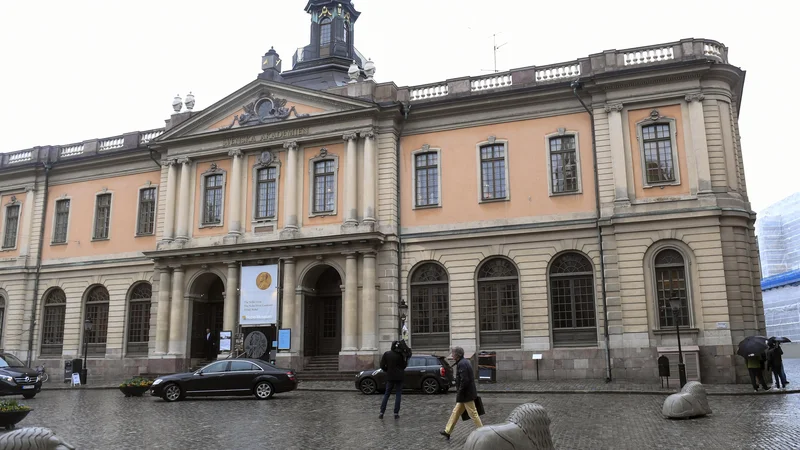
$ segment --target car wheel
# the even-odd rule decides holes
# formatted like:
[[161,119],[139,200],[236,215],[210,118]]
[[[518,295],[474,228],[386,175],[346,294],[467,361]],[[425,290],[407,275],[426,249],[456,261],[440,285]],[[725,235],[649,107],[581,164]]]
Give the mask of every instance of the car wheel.
[[35,397],[36,393],[26,393],[22,396],[26,399],[33,399]]
[[164,393],[162,398],[168,402],[174,402],[182,398],[182,391],[180,387],[176,384],[172,383],[164,387]]
[[272,385],[269,382],[263,381],[257,384],[254,389],[254,394],[258,400],[263,400],[271,398],[274,394],[274,390]]
[[374,394],[377,390],[377,386],[375,380],[371,378],[365,378],[360,382],[359,387],[362,393],[366,395],[370,395]]
[[437,380],[430,377],[423,380],[422,385],[422,389],[425,394],[432,395],[438,393],[441,389],[439,384]]

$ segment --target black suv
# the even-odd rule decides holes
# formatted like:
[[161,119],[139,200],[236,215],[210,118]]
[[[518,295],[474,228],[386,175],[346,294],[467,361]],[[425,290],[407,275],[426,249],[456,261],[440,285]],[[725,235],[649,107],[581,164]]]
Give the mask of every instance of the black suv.
[[[432,355],[413,355],[408,361],[408,365],[405,370],[404,383],[404,389],[422,390],[426,394],[446,393],[455,382],[452,368],[443,357]],[[385,372],[378,368],[359,372],[356,376],[355,385],[358,390],[367,395],[385,391]]]
[[13,355],[4,353],[0,355],[0,395],[4,396],[9,395],[21,395],[27,399],[33,398],[41,389],[42,382],[37,371],[27,367],[18,359]]

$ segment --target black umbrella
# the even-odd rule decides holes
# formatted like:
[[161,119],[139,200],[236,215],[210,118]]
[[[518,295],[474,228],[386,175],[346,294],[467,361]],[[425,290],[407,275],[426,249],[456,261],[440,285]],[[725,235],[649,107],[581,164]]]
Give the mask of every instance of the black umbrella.
[[782,343],[788,343],[792,342],[789,338],[785,337],[771,337],[770,339],[774,340],[775,342]]
[[766,337],[762,336],[749,336],[739,343],[737,354],[746,358],[752,355],[759,355],[768,349],[768,341]]

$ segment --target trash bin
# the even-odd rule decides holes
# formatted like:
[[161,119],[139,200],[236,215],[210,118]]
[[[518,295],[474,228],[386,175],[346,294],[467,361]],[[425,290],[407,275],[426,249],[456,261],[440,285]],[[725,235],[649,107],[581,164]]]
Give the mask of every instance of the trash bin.
[[64,363],[64,377],[63,382],[66,383],[71,382],[72,375],[73,369],[73,365],[72,360],[66,360]]
[[[83,370],[82,360],[80,359],[73,359],[72,362],[72,373],[79,373],[80,375],[81,385],[85,384],[86,378],[85,372]],[[71,380],[71,376],[70,374],[70,378]]]
[[478,355],[478,381],[481,383],[496,383],[496,352],[480,352]]

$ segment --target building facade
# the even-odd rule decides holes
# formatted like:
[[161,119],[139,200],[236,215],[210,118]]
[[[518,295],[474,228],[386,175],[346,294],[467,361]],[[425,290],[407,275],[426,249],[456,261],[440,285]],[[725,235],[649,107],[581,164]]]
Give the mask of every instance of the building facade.
[[254,81],[202,111],[193,111],[194,98],[178,99],[165,128],[60,146],[37,147],[2,155],[0,195],[3,211],[0,280],[3,349],[52,368],[88,351],[90,376],[110,378],[136,373],[160,373],[185,368],[201,359],[204,329],[237,330],[239,274],[243,265],[280,264],[280,328],[292,329],[291,350],[278,353],[279,364],[303,370],[317,358],[335,358],[342,372],[371,367],[405,328],[414,351],[445,354],[450,346],[461,346],[469,353],[496,351],[498,379],[535,379],[533,355],[541,355],[539,377],[657,380],[656,358],[665,353],[676,364],[675,324],[679,325],[690,378],[730,383],[747,375],[734,347],[743,336],[765,332],[754,217],[748,201],[737,125],[745,72],[728,63],[727,48],[716,41],[693,39],[626,50],[611,50],[567,62],[409,87],[374,81],[375,64],[356,51],[353,36],[359,14],[349,1],[310,0],[305,8],[311,19],[311,42],[295,54],[289,71],[273,49],[262,56],[262,71]]

